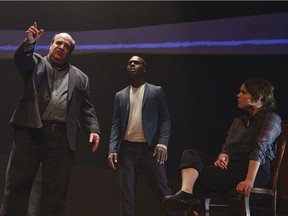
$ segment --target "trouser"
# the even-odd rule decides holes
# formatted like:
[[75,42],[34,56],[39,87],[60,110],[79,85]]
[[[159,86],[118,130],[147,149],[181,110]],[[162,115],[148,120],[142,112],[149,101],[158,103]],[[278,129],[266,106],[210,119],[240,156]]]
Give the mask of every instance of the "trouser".
[[[206,193],[225,193],[235,188],[240,182],[245,180],[247,174],[249,162],[249,155],[245,154],[241,155],[237,155],[231,156],[227,169],[222,169],[213,165],[216,160],[216,158],[208,155],[202,152],[197,151],[192,149],[187,149],[182,153],[181,162],[179,169],[181,170],[187,168],[193,168],[197,170],[199,174],[194,190],[194,194],[200,199],[203,200]],[[259,187],[263,187],[267,186],[269,180],[270,174],[270,169],[271,161],[266,157],[265,163],[260,166],[255,179],[254,186]]]
[[41,162],[42,162],[42,192],[40,208],[40,212],[41,216],[60,216],[64,215],[66,194],[73,160],[73,153],[69,148],[66,134],[66,130],[49,130],[44,128],[40,129],[34,129],[22,127],[15,127],[12,148],[9,159],[6,172],[6,179],[3,199],[1,205],[0,216],[26,216],[28,204],[31,189],[35,176]]
[[40,205],[42,190],[42,166],[40,166],[38,170],[35,178],[33,183],[30,195],[28,207],[27,216],[40,216]]
[[[120,199],[121,216],[135,216],[135,193],[139,174],[143,174],[149,186],[152,190],[156,196],[159,202],[159,206],[161,206],[161,202],[165,195],[171,195],[171,191],[168,186],[167,181],[165,166],[164,164],[159,164],[153,154],[147,143],[140,143],[124,141],[121,144],[119,155],[119,167],[118,167],[120,182]],[[147,206],[147,215],[153,215],[149,210],[149,206]],[[168,213],[163,210],[163,214],[168,215],[176,215],[173,213]]]

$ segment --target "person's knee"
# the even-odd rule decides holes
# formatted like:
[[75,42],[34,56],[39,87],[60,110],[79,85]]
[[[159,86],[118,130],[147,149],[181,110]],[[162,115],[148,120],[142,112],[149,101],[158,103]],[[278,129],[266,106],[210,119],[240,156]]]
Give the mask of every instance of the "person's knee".
[[185,158],[190,157],[188,158],[195,156],[193,155],[198,155],[198,151],[193,149],[187,149],[183,151],[182,154],[182,158]]

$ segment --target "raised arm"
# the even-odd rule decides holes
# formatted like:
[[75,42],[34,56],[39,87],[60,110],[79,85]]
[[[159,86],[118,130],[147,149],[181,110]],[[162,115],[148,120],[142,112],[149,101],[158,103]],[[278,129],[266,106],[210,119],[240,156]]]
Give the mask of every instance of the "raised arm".
[[44,31],[43,29],[38,30],[37,26],[37,22],[34,22],[33,25],[32,25],[27,29],[26,34],[26,42],[30,44],[35,43],[41,36]]

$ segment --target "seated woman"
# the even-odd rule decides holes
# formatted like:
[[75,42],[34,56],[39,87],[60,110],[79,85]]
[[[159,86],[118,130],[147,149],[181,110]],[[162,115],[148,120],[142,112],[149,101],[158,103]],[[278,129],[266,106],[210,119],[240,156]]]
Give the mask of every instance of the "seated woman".
[[205,193],[224,193],[234,189],[239,193],[243,195],[248,195],[252,187],[263,187],[267,186],[270,175],[270,165],[275,156],[273,150],[274,145],[276,138],[281,134],[281,119],[274,111],[276,106],[276,102],[273,95],[273,86],[266,80],[259,78],[252,78],[243,83],[237,96],[238,100],[238,108],[247,111],[246,115],[235,118],[230,128],[221,152],[218,156],[217,160],[201,152],[191,149],[185,150],[182,155],[180,167],[182,179],[182,183],[181,190],[173,195],[166,196],[163,200],[163,205],[166,210],[173,211],[185,210],[189,208],[193,211],[195,215],[199,215],[205,197]]

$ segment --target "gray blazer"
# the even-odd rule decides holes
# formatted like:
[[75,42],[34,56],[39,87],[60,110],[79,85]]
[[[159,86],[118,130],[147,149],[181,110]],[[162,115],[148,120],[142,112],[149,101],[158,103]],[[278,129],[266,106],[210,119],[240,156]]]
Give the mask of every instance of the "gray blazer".
[[[23,80],[24,88],[21,96],[10,122],[14,126],[20,126],[32,128],[42,128],[41,113],[41,108],[45,107],[45,103],[43,95],[39,97],[46,86],[51,92],[52,82],[53,70],[47,56],[43,57],[37,53],[29,52],[25,52],[25,43],[22,43],[15,53],[14,60],[16,66]],[[100,133],[99,125],[94,107],[91,102],[89,90],[89,80],[87,75],[77,68],[69,64],[68,98],[67,107],[67,115],[66,124],[67,136],[70,148],[74,151],[76,149],[79,137],[79,131],[82,126],[88,133],[95,132]],[[45,98],[47,102],[50,99]]]
[[[167,146],[170,137],[171,125],[171,121],[167,103],[165,94],[160,86],[156,86],[145,82],[145,87],[142,106],[142,119],[144,134],[147,141],[150,146],[158,144],[163,144]],[[113,152],[118,152],[122,140],[126,129],[129,116],[130,98],[130,87],[126,87],[126,88],[116,93],[115,97],[114,106],[114,112],[113,116],[111,133],[110,137],[109,154]]]

